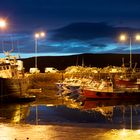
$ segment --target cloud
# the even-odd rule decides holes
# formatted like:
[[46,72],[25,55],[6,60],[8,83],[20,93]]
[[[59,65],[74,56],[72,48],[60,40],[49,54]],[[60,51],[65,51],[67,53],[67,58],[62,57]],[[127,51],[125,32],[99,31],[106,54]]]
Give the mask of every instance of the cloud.
[[52,38],[54,40],[69,40],[73,39],[84,40],[88,40],[97,38],[101,37],[105,37],[109,35],[110,36],[115,32],[114,28],[111,26],[109,26],[105,23],[75,23],[71,24],[67,26],[60,29],[54,30],[54,34]]
[[[67,53],[65,52],[78,53],[88,53],[86,52],[93,53],[129,53],[129,49],[128,44],[129,41],[123,44],[120,43],[118,39],[119,35],[122,33],[128,33],[128,35],[132,36],[139,31],[140,31],[140,29],[137,29],[125,27],[117,27],[109,25],[105,23],[101,22],[102,23],[74,23],[59,29],[55,30],[52,31],[52,35],[49,39],[55,44],[56,43],[61,51]],[[134,53],[137,52],[136,46],[134,45],[132,49],[134,50]]]
[[[38,53],[46,53],[46,55],[50,53],[55,54],[61,54],[86,53],[129,53],[129,50],[128,43],[122,44],[117,40],[115,40],[121,32],[121,31],[131,33],[132,36],[137,30],[138,32],[138,29],[117,27],[112,26],[102,22],[100,23],[74,23],[59,29],[53,30],[48,32],[46,38],[44,39],[39,39],[38,42]],[[23,33],[8,34],[10,35],[6,38],[11,38],[11,35],[12,36],[14,48],[14,52],[27,53],[34,53],[35,51],[35,40],[33,35],[28,33],[25,33],[21,32]],[[10,49],[11,48],[10,44],[9,39],[5,40],[5,42],[4,47],[8,47],[6,45],[8,44],[9,46],[10,47],[6,49]],[[138,44],[136,45],[132,44],[134,45],[132,48],[133,52],[138,52]],[[1,39],[0,39],[1,42],[3,40]],[[8,42],[7,44],[5,43]]]
[[95,23],[87,23],[83,22],[85,23],[74,23],[59,29],[53,31],[53,32],[52,40],[60,40],[58,41],[67,40],[71,40],[75,39],[80,40],[89,40],[99,38],[114,38],[120,34],[121,32],[125,32],[134,33],[140,31],[140,29],[136,29],[125,27],[116,27],[109,25],[108,24],[103,22]]

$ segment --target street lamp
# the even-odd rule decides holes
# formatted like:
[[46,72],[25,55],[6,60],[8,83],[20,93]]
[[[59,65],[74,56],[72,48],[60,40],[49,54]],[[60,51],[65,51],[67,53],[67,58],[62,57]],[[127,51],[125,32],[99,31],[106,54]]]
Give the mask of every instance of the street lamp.
[[[2,30],[6,28],[7,27],[7,23],[5,19],[1,18],[0,19],[0,29]],[[1,44],[3,49],[3,39],[1,39]],[[2,37],[1,36],[1,38],[2,38]]]
[[[125,42],[125,41],[129,40],[130,56],[130,68],[132,68],[132,37],[125,34],[121,34],[123,35],[120,35],[120,40],[121,42]],[[134,36],[135,41],[140,41],[140,35],[138,34]]]
[[0,19],[0,28],[2,29],[6,28],[7,23],[6,22],[4,19]]
[[35,68],[37,68],[37,54],[38,40],[40,38],[45,37],[45,33],[43,32],[39,32],[35,33]]

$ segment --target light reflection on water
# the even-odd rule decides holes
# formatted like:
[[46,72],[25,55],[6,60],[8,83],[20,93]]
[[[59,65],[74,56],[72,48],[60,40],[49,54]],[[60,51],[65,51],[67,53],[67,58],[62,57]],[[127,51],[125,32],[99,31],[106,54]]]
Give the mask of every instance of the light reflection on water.
[[95,139],[106,140],[111,140],[128,139],[126,140],[133,139],[140,139],[140,130],[139,132],[140,124],[140,104],[135,102],[126,102],[123,104],[118,101],[86,101],[82,104],[78,102],[74,104],[74,101],[66,101],[68,102],[63,101],[61,104],[57,105],[50,102],[49,104],[40,104],[34,103],[24,104],[20,104],[0,105],[0,138],[12,140],[13,139],[28,139],[26,138],[35,139],[44,139],[48,140],[52,139],[58,140],[69,139],[78,140],[82,139],[91,140]]

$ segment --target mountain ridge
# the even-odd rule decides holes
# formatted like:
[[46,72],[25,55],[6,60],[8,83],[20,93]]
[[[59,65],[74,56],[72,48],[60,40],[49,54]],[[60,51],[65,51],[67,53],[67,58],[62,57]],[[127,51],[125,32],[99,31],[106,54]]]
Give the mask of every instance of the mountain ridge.
[[[45,67],[54,67],[58,69],[59,70],[64,70],[68,67],[71,66],[75,66],[77,65],[82,66],[84,63],[84,66],[91,67],[105,67],[110,65],[115,66],[122,66],[122,57],[124,60],[124,62],[127,67],[129,66],[130,56],[129,54],[114,54],[110,53],[104,54],[96,54],[88,53],[84,53],[82,54],[66,56],[41,56],[37,57],[38,63],[38,68],[42,71],[40,72],[44,72]],[[31,67],[34,67],[35,59],[34,57],[30,57],[32,58],[28,58],[22,59],[24,63],[25,71],[28,72]],[[139,69],[140,65],[140,54],[133,54],[132,57],[133,68],[136,63],[137,63],[137,66]]]

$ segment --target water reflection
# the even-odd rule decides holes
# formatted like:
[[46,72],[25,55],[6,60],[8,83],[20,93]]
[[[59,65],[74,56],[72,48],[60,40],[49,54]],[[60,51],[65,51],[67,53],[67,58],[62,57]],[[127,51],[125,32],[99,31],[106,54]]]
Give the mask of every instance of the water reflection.
[[29,104],[0,104],[0,123],[23,123],[23,122],[29,114]]
[[[89,140],[98,139],[103,140],[136,139],[140,139],[140,105],[139,101],[122,101],[104,100],[106,101],[98,100],[93,101],[89,100],[85,100],[84,102],[76,102],[72,100],[67,100],[63,99],[62,103],[57,104],[54,100],[52,101],[46,99],[46,104],[43,100],[43,103],[39,102],[39,104],[35,102],[28,104],[18,104],[0,105],[0,138],[11,139],[9,138],[16,139],[44,139],[48,140],[53,139],[59,140],[66,139],[76,140],[85,139]],[[13,123],[17,123],[22,125],[13,125]],[[12,122],[12,125],[6,125],[11,124]]]
[[111,128],[115,129],[117,128],[122,129],[120,128],[133,129],[139,129],[140,127],[140,105],[139,101],[130,101],[104,100],[106,101],[101,100],[97,100],[93,101],[89,100],[85,100],[84,102],[75,102],[72,100],[64,100],[61,104],[57,104],[50,101],[49,100],[49,105],[47,102],[42,104],[41,105],[41,101],[39,104],[35,103],[25,104],[17,104],[1,105],[0,108],[0,123],[13,123],[41,125],[55,124],[64,125],[62,124],[75,125],[82,124],[82,125],[99,128]]
[[[126,100],[127,101],[111,100],[104,100],[106,101],[101,100],[89,101],[88,100],[84,102],[83,106],[83,110],[93,112],[97,115],[98,113],[98,119],[100,115],[106,119],[107,121],[108,119],[108,124],[113,124],[113,127],[111,128],[119,128],[138,129],[140,124],[140,106],[139,101],[134,100],[130,101]],[[105,121],[104,122],[105,124]]]

